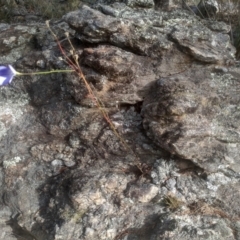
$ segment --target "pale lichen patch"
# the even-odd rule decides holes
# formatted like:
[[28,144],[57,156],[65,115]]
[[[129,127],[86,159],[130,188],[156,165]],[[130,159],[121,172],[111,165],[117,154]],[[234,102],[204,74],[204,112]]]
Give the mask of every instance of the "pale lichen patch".
[[16,164],[22,161],[22,158],[18,156],[15,156],[15,157],[9,160],[7,160],[3,161],[3,165],[5,169],[6,168],[12,167],[18,165]]

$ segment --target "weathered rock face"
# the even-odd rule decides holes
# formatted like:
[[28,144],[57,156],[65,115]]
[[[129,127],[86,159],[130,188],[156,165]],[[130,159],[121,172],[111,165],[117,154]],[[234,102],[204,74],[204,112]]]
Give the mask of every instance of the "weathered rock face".
[[[181,9],[170,12],[154,11],[151,1],[126,1],[127,5],[120,3],[109,5],[99,4],[92,8],[84,6],[79,10],[68,14],[63,18],[68,24],[63,22],[53,23],[53,29],[59,39],[64,50],[70,56],[70,46],[63,32],[68,31],[84,74],[94,93],[104,106],[120,137],[115,134],[94,103],[81,78],[75,73],[19,77],[14,79],[12,87],[0,87],[0,162],[0,217],[1,239],[35,239],[42,240],[65,239],[177,239],[238,239],[240,235],[238,203],[239,173],[239,108],[238,85],[239,70],[233,66],[235,49],[231,46],[227,33],[229,28],[226,24],[198,19]],[[13,64],[18,71],[26,72],[68,68],[64,61],[58,60],[62,54],[44,24],[19,26],[2,25],[2,51],[1,64]],[[15,40],[14,45],[9,39]]]
[[156,81],[144,101],[143,106],[142,113],[144,120],[144,126],[149,136],[157,143],[172,153],[186,159],[190,159],[203,168],[209,171],[215,171],[219,168],[224,168],[229,167],[233,169],[239,169],[239,164],[238,153],[240,136],[238,124],[240,111],[238,111],[239,99],[238,95],[239,83],[239,71],[235,70],[233,75],[230,73],[218,73],[206,68],[202,72],[202,66],[198,66],[188,70],[176,77],[163,78]]
[[[176,55],[172,53],[177,47],[184,51],[186,51],[197,60],[209,63],[215,63],[227,60],[233,59],[236,50],[231,46],[229,37],[226,33],[215,33],[211,31],[201,23],[193,16],[189,16],[183,11],[177,10],[172,13],[167,13],[155,11],[151,9],[139,10],[135,11],[123,5],[117,3],[113,5],[111,13],[104,11],[105,6],[100,5],[99,7],[103,13],[85,6],[79,11],[69,13],[64,18],[69,25],[77,32],[76,37],[83,41],[94,43],[103,43],[107,42],[118,47],[126,48],[138,55],[148,56],[152,58],[165,58],[167,54]],[[178,62],[184,64],[182,60]],[[108,12],[110,7],[108,5]]]

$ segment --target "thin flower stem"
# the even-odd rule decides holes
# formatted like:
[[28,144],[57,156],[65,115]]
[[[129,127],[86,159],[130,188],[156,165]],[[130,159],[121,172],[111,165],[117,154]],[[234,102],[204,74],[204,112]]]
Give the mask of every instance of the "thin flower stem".
[[64,50],[61,45],[57,37],[50,27],[49,22],[47,20],[46,24],[56,41],[59,48],[61,52],[66,59],[67,62],[72,69],[78,74],[79,78],[83,80],[90,96],[92,100],[96,105],[99,111],[109,125],[115,135],[120,141],[124,148],[130,151],[135,157],[135,162],[140,171],[143,172],[141,165],[139,161],[139,157],[138,156],[119,133],[112,122],[105,107],[104,106],[103,102],[96,96],[93,90],[86,79],[85,76],[82,71],[78,60],[78,56],[79,55],[75,54],[75,50],[69,38],[68,34],[66,35],[72,49],[71,53],[72,51],[73,60],[69,58]]
[[50,26],[49,21],[46,21],[46,24],[49,30],[53,36],[60,50],[63,55],[64,57],[65,55],[66,60],[71,68],[77,72],[78,72],[78,68],[73,61],[69,58],[64,50],[61,45],[56,35],[52,30]]
[[17,75],[21,75],[21,76],[25,75],[23,76],[30,75],[44,75],[54,73],[64,73],[69,72],[73,72],[76,70],[51,70],[49,71],[39,72],[27,73],[23,73],[17,72]]

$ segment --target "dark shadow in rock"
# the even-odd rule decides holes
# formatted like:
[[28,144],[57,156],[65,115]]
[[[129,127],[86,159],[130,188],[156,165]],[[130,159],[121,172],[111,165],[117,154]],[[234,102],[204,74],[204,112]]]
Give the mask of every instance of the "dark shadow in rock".
[[20,226],[18,223],[18,218],[20,214],[17,214],[15,217],[10,219],[11,220],[6,221],[6,224],[10,226],[12,229],[12,233],[14,237],[16,237],[17,240],[39,240],[34,235],[25,228]]
[[[51,77],[52,76],[46,76],[42,77],[37,81],[31,84],[31,88],[29,90],[29,94],[31,99],[34,106],[40,106],[48,104],[50,102],[58,102],[66,99],[67,100],[72,99],[71,95],[65,91],[61,90],[66,88],[66,84],[64,80],[64,77],[60,74],[56,74],[55,72],[55,76]],[[58,78],[58,81],[55,79]]]
[[70,171],[66,170],[66,171],[56,176],[48,178],[45,183],[40,186],[37,190],[39,194],[39,202],[40,208],[38,214],[41,218],[41,222],[36,221],[31,230],[32,232],[37,233],[38,240],[51,240],[55,239],[56,226],[61,227],[65,220],[61,216],[61,212],[67,205],[74,209],[73,204],[69,196],[69,192],[71,188],[72,183],[72,179]]
[[41,51],[42,50],[42,46],[40,45],[36,36],[33,36],[30,41],[30,45],[31,44],[33,49],[39,51],[37,50]]
[[198,166],[193,162],[191,160],[183,159],[179,157],[175,156],[174,161],[175,159],[176,165],[179,168],[178,173],[182,174],[195,176],[199,177],[204,180],[207,180],[207,176],[208,176],[207,172],[204,171],[204,169]]
[[140,102],[136,102],[135,104],[124,103],[120,103],[118,107],[119,107],[120,110],[124,110],[126,111],[130,109],[132,107],[134,107],[135,112],[139,114],[141,113],[141,112],[143,101],[138,101]]
[[16,190],[11,190],[13,191],[8,190],[4,190],[2,196],[2,201],[5,206],[8,206],[11,211],[11,219],[16,219],[21,213],[19,206],[18,199],[18,195]]

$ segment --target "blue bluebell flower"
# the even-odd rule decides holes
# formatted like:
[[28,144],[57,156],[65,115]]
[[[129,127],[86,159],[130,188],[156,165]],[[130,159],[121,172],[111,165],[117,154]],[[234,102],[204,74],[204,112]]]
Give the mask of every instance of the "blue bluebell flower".
[[6,85],[10,83],[11,83],[11,82],[15,75],[17,75],[17,71],[10,65],[6,66],[0,66],[0,86]]

